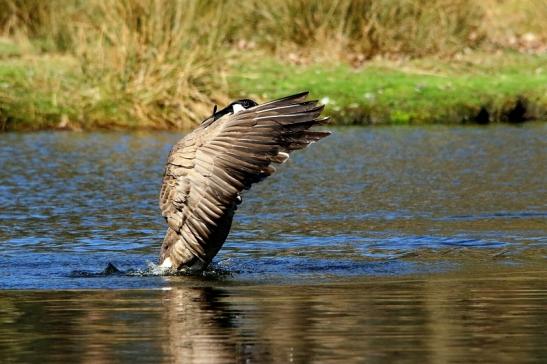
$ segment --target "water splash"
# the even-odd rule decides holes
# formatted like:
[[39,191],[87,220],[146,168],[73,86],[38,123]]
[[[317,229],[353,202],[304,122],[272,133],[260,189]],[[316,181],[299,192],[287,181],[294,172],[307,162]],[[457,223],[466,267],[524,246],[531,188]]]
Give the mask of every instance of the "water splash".
[[152,262],[147,262],[147,268],[143,269],[135,268],[130,268],[126,270],[118,269],[113,263],[109,262],[103,270],[97,271],[73,270],[68,276],[72,278],[85,278],[117,276],[138,277],[156,277],[160,276],[169,277],[181,276],[190,277],[202,277],[212,279],[216,279],[231,276],[232,272],[215,264],[211,264],[207,269],[201,272],[197,272],[184,269],[177,270],[172,268],[166,268]]

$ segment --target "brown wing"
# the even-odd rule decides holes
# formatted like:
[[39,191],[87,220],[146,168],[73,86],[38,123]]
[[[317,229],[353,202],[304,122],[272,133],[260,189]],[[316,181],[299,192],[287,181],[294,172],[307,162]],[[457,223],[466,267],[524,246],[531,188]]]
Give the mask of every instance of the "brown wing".
[[314,101],[305,101],[306,92],[256,106],[221,118],[213,122],[206,122],[175,145],[169,155],[160,196],[160,208],[169,225],[160,260],[170,257],[173,264],[177,268],[195,258],[207,264],[218,251],[226,239],[236,205],[240,200],[240,192],[275,172],[272,163],[283,163],[288,157],[288,153],[307,146],[331,133],[324,131],[309,131],[312,126],[326,123],[327,118],[319,118],[324,106]]

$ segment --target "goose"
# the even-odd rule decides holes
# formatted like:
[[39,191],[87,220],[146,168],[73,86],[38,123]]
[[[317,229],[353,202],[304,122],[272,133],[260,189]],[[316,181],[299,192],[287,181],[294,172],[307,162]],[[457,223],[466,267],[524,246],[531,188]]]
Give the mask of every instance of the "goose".
[[306,101],[309,92],[303,92],[261,104],[249,99],[236,100],[220,111],[215,105],[212,115],[203,121],[198,127],[175,144],[168,155],[159,198],[161,212],[168,225],[160,252],[159,265],[162,269],[191,272],[201,272],[207,267],[223,245],[229,233],[235,211],[242,200],[241,193],[277,171],[273,165],[286,162],[291,152],[301,149],[331,134],[329,131],[311,131],[312,126],[327,124],[329,117],[320,117],[324,107],[316,100]]

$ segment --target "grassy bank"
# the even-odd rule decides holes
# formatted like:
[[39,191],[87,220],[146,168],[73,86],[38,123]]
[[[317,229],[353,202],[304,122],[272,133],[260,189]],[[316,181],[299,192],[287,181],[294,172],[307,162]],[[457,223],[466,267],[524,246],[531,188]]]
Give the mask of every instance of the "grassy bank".
[[544,118],[546,114],[546,73],[547,30],[542,26],[547,15],[547,4],[542,0],[487,0],[480,2],[469,0],[407,0],[394,2],[387,0],[320,0],[312,2],[301,0],[226,1],[138,0],[132,1],[100,0],[78,1],[0,0],[0,130],[127,128],[186,129],[192,127],[208,114],[215,103],[221,105],[234,97],[251,95],[262,100],[305,89],[311,90],[313,96],[329,101],[327,110],[337,123],[415,123],[472,121],[487,122]]
[[[313,96],[327,103],[327,111],[338,124],[427,123],[495,122],[502,121],[516,122],[531,119],[547,119],[547,56],[512,54],[494,55],[474,54],[458,60],[442,61],[434,58],[400,62],[381,60],[367,62],[357,69],[346,65],[324,63],[305,65],[295,65],[270,57],[256,55],[250,59],[244,58],[229,66],[227,82],[229,98],[252,97],[262,101],[302,90],[310,90]],[[0,60],[0,129],[5,130],[32,130],[54,128],[83,129],[108,128],[186,128],[192,124],[179,126],[143,117],[135,117],[134,105],[124,94],[120,95],[106,87],[89,83],[73,58],[65,56],[54,57],[45,55],[23,56],[11,55]]]
[[287,65],[273,59],[266,62],[243,62],[230,79],[234,96],[255,95],[263,100],[278,97],[300,89],[310,90],[313,96],[321,99],[328,104],[327,111],[338,124],[426,123],[499,122],[518,122],[534,119],[547,119],[547,55],[524,55],[515,53],[494,55],[477,53],[464,56],[458,59],[444,60],[429,58],[410,61],[397,61],[380,60],[367,62],[357,69],[344,65],[315,64],[306,66]]

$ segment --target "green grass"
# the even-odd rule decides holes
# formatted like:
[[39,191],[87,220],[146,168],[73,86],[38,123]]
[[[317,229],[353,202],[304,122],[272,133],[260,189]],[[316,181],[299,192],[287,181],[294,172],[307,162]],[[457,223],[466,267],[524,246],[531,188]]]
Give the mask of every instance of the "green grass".
[[138,127],[132,120],[127,112],[128,104],[114,94],[88,84],[72,58],[66,57],[36,56],[0,58],[0,130],[34,130],[55,128],[81,129]]
[[[335,124],[402,124],[518,121],[522,119],[547,119],[547,55],[526,55],[515,53],[506,53],[496,56],[489,54],[471,54],[456,60],[443,60],[430,58],[401,62],[382,60],[371,61],[357,69],[338,63],[316,63],[300,66],[284,63],[276,58],[257,54],[239,59],[227,66],[229,92],[232,98],[253,97],[262,101],[309,89],[312,97],[327,101],[326,113],[332,116]],[[56,128],[81,129],[98,129],[173,128],[168,124],[160,125],[144,118],[134,118],[134,103],[123,93],[118,93],[109,83],[91,82],[73,57],[24,52],[24,56],[14,45],[0,47],[0,130],[32,130]]]
[[545,0],[486,0],[479,2],[468,0],[317,0],[207,1],[189,0],[95,0],[81,1],[0,0],[0,45],[0,130],[128,128],[190,129],[211,113],[212,104],[224,105],[231,97],[256,95],[260,101],[305,89],[311,90],[313,96],[329,101],[326,111],[340,124],[416,123],[517,120],[546,117],[546,76],[547,32],[543,26],[547,11]]
[[547,117],[547,65],[547,56],[508,54],[501,56],[478,54],[459,60],[443,61],[436,59],[426,59],[397,63],[385,61],[370,62],[358,70],[342,65],[316,64],[309,66],[297,66],[284,64],[272,59],[265,62],[245,62],[238,65],[230,80],[233,97],[252,94],[261,99],[270,99],[301,90],[310,90],[313,97],[328,101],[327,110],[337,124],[424,123],[453,123],[483,121],[486,113],[489,121],[519,121],[523,119],[543,119]]

